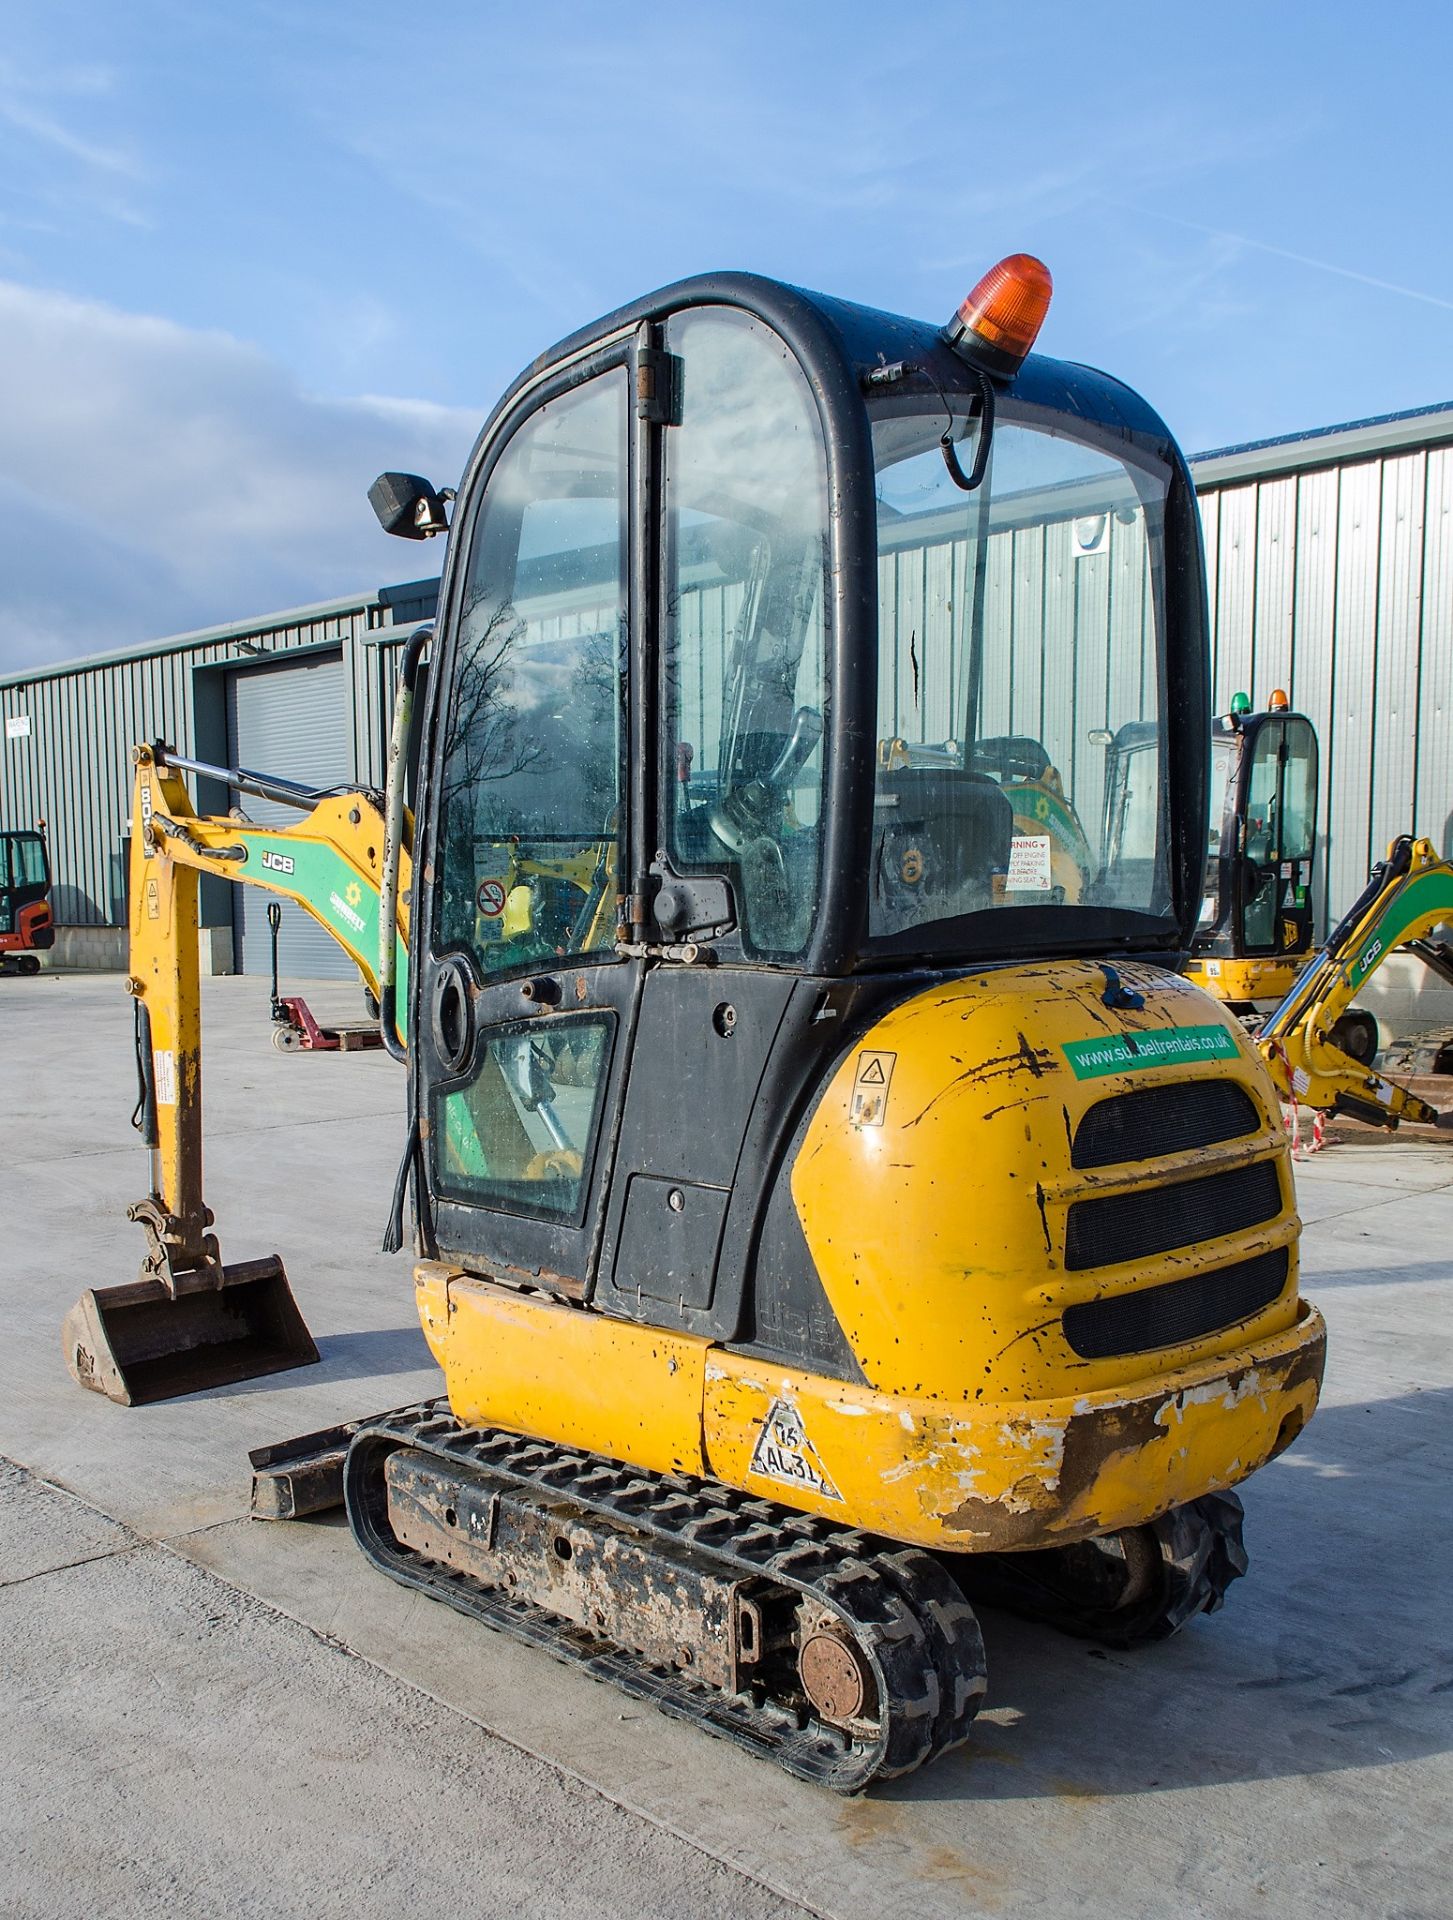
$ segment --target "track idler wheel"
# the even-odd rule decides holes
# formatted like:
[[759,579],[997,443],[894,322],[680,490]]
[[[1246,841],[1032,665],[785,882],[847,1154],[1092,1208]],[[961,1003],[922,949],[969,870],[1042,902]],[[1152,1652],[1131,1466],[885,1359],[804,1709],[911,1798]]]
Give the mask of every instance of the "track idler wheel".
[[1052,1624],[1067,1633],[1120,1649],[1169,1637],[1197,1615],[1218,1610],[1231,1583],[1247,1571],[1248,1559],[1242,1539],[1243,1507],[1236,1494],[1222,1491],[1178,1507],[1151,1523],[1058,1548],[1016,1554],[961,1558],[953,1566],[960,1585],[974,1600]]
[[876,1713],[876,1690],[871,1669],[861,1650],[846,1634],[825,1622],[805,1632],[798,1656],[798,1675],[805,1694],[819,1716],[829,1724],[846,1727]]

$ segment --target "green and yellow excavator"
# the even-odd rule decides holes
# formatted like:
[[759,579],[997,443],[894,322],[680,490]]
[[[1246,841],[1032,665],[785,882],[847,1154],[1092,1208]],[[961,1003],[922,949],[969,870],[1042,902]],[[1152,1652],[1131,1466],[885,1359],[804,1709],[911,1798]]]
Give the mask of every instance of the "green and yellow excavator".
[[[942,328],[739,273],[689,279],[606,316],[533,361],[486,422],[454,499],[413,475],[382,475],[371,498],[388,531],[448,538],[436,631],[407,652],[385,806],[342,808],[326,851],[376,915],[381,1031],[407,1059],[418,1310],[448,1398],[353,1424],[341,1477],[353,1536],[390,1578],[840,1792],[918,1768],[967,1739],[986,1684],[975,1596],[1126,1646],[1212,1610],[1246,1564],[1235,1485],[1291,1444],[1316,1407],[1326,1335],[1298,1288],[1298,1223],[1276,1090],[1241,1023],[1183,974],[1202,909],[1210,726],[1205,588],[1195,496],[1182,455],[1153,409],[1114,379],[1030,352],[1050,296],[1048,271],[1022,254],[999,264]],[[156,1131],[146,1301],[159,1344],[201,1287],[232,1295],[201,1200],[194,873],[275,874],[243,827],[192,820],[176,767],[144,751],[137,767],[131,966]],[[1155,730],[1115,864],[1081,824],[1101,808],[1109,741],[1130,723]],[[102,1296],[67,1337],[78,1377],[107,1390]],[[401,804],[421,646],[430,647],[413,828]],[[1058,806],[1087,844],[1086,885],[1056,861]]]
[[[382,970],[379,881],[386,833],[380,795],[313,791],[291,782],[185,758],[158,744],[134,748],[128,991],[134,1001],[139,1095],[134,1120],[150,1153],[151,1191],[128,1210],[147,1238],[138,1281],[84,1292],[64,1322],[63,1347],[74,1378],[126,1405],[142,1404],[314,1362],[319,1356],[291,1294],[283,1262],[277,1255],[225,1265],[202,1195],[203,1136],[198,886],[204,872],[256,886],[293,901],[324,927],[354,960],[372,991]],[[187,789],[187,772],[297,807],[300,821],[287,829],[198,814]],[[404,882],[394,899],[392,961],[398,977],[407,979],[409,871],[407,850],[399,851]]]
[[[1367,887],[1319,950],[1315,945],[1311,899],[1320,755],[1315,729],[1278,688],[1260,712],[1240,692],[1212,727],[1211,813],[1205,894],[1186,976],[1247,1023],[1276,1083],[1299,1152],[1298,1107],[1314,1111],[1312,1148],[1321,1146],[1326,1118],[1339,1113],[1391,1130],[1403,1120],[1446,1126],[1449,1119],[1419,1095],[1372,1070],[1380,1040],[1376,1018],[1353,1001],[1372,973],[1396,952],[1411,953],[1453,985],[1453,954],[1437,929],[1453,922],[1453,867],[1427,840],[1401,836],[1373,870]],[[1130,722],[1109,743],[1103,840],[1110,869],[1127,857],[1127,826],[1153,778],[1159,731],[1153,723]]]
[[[1229,711],[1212,719],[1210,811],[1205,889],[1187,976],[1253,1026],[1285,996],[1314,953],[1312,878],[1318,792],[1318,740],[1310,719],[1290,710],[1285,692],[1275,690],[1264,710],[1253,710],[1246,694],[1235,694]],[[1108,871],[1133,855],[1138,810],[1154,802],[1159,735],[1155,722],[1130,721],[1108,740],[1102,839]]]
[[1453,1128],[1453,1109],[1440,1110],[1408,1088],[1372,1070],[1372,1053],[1354,1052],[1346,1043],[1353,999],[1376,969],[1395,952],[1409,952],[1453,986],[1453,949],[1439,931],[1453,925],[1453,865],[1426,839],[1402,836],[1392,841],[1385,859],[1373,868],[1367,887],[1259,1031],[1256,1042],[1285,1101],[1312,1108],[1320,1114],[1340,1114],[1391,1130],[1404,1121]]

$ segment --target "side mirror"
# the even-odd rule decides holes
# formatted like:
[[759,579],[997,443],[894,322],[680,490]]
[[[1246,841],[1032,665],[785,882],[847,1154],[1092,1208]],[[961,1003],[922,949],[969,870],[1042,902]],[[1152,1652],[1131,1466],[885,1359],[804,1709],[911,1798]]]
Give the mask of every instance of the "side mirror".
[[378,477],[369,489],[369,500],[384,532],[402,537],[421,540],[448,530],[447,503],[455,498],[452,488],[437,492],[420,476],[387,471]]

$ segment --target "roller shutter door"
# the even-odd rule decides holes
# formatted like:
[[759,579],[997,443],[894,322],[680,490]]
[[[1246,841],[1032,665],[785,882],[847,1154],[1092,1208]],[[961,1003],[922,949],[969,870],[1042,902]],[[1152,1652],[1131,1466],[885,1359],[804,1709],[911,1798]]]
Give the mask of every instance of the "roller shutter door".
[[[282,665],[237,670],[228,676],[228,731],[230,764],[319,787],[329,787],[351,781],[344,671],[341,656],[324,656]],[[294,903],[283,900],[279,947],[280,974],[285,978],[357,979],[357,969],[333,939]],[[265,914],[270,895],[258,887],[234,886],[235,964],[240,972],[265,976],[271,969],[270,932]],[[232,796],[250,818],[263,824],[294,825],[301,817],[297,810],[251,795]]]

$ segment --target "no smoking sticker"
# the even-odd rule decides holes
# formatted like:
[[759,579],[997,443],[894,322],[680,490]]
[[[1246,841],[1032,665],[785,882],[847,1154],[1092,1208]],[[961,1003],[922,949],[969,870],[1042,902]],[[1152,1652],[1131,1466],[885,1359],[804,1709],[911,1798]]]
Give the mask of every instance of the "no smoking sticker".
[[503,913],[506,901],[506,890],[502,882],[496,879],[485,879],[479,883],[476,898],[479,913],[485,917],[497,917]]
[[866,1051],[859,1055],[850,1108],[850,1123],[862,1127],[881,1127],[885,1122],[887,1100],[896,1061],[896,1052]]

